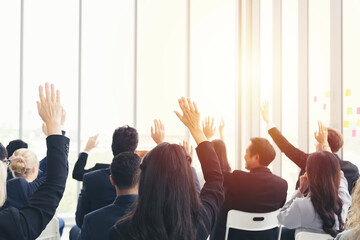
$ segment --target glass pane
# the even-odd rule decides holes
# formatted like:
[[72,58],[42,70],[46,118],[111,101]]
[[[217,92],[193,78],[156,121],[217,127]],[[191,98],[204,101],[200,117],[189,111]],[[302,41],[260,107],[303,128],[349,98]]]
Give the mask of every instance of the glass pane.
[[173,111],[178,108],[177,98],[185,96],[186,78],[186,0],[156,0],[152,1],[138,0],[138,64],[137,68],[138,72],[137,93],[137,124],[138,130],[141,136],[140,143],[140,148],[148,149],[156,145],[150,137],[150,127],[153,123],[153,119],[159,119],[164,123],[166,134],[165,141],[176,143],[184,137],[184,128],[182,124],[176,116]]
[[360,32],[355,30],[360,24],[360,18],[359,14],[360,10],[360,2],[355,0],[343,1],[343,91],[343,106],[344,112],[343,116],[344,124],[343,132],[344,140],[344,159],[351,161],[359,167],[360,167],[359,153],[360,153],[359,145],[360,141],[359,139],[360,133],[360,89],[360,69],[359,71],[360,61],[359,57],[360,53],[360,48],[359,44],[360,38]]
[[[60,89],[61,93],[62,102],[67,112],[67,116],[65,128],[67,137],[71,138],[69,159],[70,163],[70,171],[72,170],[71,166],[77,156],[77,133],[78,111],[77,105],[78,95],[78,2],[71,0],[34,0],[25,2],[24,13],[24,125],[24,140],[29,143],[29,148],[33,150],[41,160],[46,153],[45,137],[41,130],[41,126],[42,122],[37,112],[36,101],[38,98],[38,85],[47,82],[55,83],[56,88]],[[76,185],[69,174],[66,190],[63,198],[57,212],[74,212],[76,207]]]
[[19,84],[20,80],[20,1],[0,1],[0,29],[2,34],[0,38],[0,84],[1,88],[0,101],[2,103],[2,115],[0,119],[0,142],[6,147],[9,141],[19,138],[19,96],[20,88]]
[[236,24],[237,22],[235,1],[229,0],[200,0],[191,2],[191,87],[190,95],[198,104],[203,119],[208,115],[215,118],[214,124],[217,128],[214,138],[219,138],[218,129],[221,118],[224,118],[225,124],[224,132],[225,142],[227,149],[227,154],[230,165],[234,169],[236,159],[235,158],[235,125],[237,100],[236,96],[236,73],[237,69],[236,62],[237,47]]
[[111,163],[113,157],[111,149],[112,135],[114,130],[118,127],[125,125],[134,126],[133,120],[134,98],[134,26],[134,2],[129,0],[124,1],[110,0],[101,1],[95,0],[83,1],[82,10],[83,17],[82,24],[82,64],[81,133],[81,146],[80,151],[83,150],[89,137],[94,135],[99,134],[99,144],[97,148],[93,150],[89,156],[86,168],[90,168],[97,163]]
[[[282,2],[282,133],[294,146],[298,147],[298,88],[293,86],[298,86],[298,0],[288,0]],[[296,182],[298,177],[299,168],[289,159],[282,153],[282,176],[288,183],[288,192],[291,194],[295,189]]]
[[330,100],[329,96],[330,86],[330,1],[326,0],[320,0],[316,1],[309,1],[309,151],[314,153],[316,140],[313,136],[318,127],[317,122],[319,120],[323,122],[326,126],[329,124],[330,116]]

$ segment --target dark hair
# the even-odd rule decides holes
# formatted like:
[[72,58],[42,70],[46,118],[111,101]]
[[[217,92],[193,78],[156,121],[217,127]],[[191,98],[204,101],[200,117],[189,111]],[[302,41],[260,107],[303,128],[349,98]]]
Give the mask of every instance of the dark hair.
[[3,160],[7,158],[8,156],[7,150],[5,148],[1,142],[0,144],[0,160]]
[[129,152],[125,152],[119,154],[114,157],[110,166],[110,172],[116,186],[120,189],[126,189],[134,187],[139,181],[140,169],[141,158],[137,154]]
[[259,154],[259,163],[264,166],[267,166],[275,159],[276,153],[273,147],[267,139],[263,138],[256,137],[256,138],[250,138],[251,144],[249,147],[250,155],[252,156],[256,154]]
[[338,131],[332,128],[329,128],[328,126],[328,138],[327,138],[329,146],[330,146],[331,150],[333,153],[337,153],[342,147],[344,143],[343,137],[341,133]]
[[112,149],[112,151],[114,156],[122,152],[134,152],[137,147],[138,143],[138,134],[136,129],[131,127],[127,125],[123,126],[116,129],[115,130],[113,134]]
[[231,168],[228,162],[226,148],[225,144],[222,140],[218,139],[216,139],[212,141],[213,146],[219,160],[221,169],[224,171],[231,171]]
[[[338,195],[338,191],[340,183],[340,166],[339,162],[333,153],[322,151],[310,154],[307,160],[307,173],[309,181],[310,193],[310,198],[315,210],[319,215],[323,222],[323,230],[334,238],[340,232],[344,231],[344,223],[341,215],[343,203]],[[335,215],[337,215],[339,223],[339,230],[334,229],[335,219]]]
[[201,205],[200,199],[196,189],[193,172],[189,163],[188,155],[183,147],[175,144],[170,144],[165,142],[158,145],[152,150],[144,156],[143,161],[140,167],[142,171],[140,176],[138,201],[135,208],[126,216],[120,220],[115,227],[119,231],[119,224],[125,222],[129,222],[129,234],[132,239],[156,239],[160,240],[181,239],[196,240],[196,225],[204,225],[199,216]]
[[26,149],[28,148],[28,144],[22,140],[21,139],[17,139],[17,140],[10,141],[8,145],[6,147],[8,153],[8,157],[11,157],[15,151],[21,148],[26,148]]

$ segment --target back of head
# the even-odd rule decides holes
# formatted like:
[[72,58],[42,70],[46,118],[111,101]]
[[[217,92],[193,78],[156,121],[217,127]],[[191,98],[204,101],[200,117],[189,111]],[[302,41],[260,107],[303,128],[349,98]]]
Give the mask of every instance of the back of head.
[[138,134],[136,129],[128,126],[129,125],[125,125],[125,126],[117,128],[113,133],[112,150],[114,156],[122,152],[134,152],[137,147],[138,143]]
[[190,157],[184,148],[176,144],[162,143],[146,154],[140,167],[142,172],[141,173],[139,187],[139,195],[137,205],[133,212],[128,217],[130,220],[130,235],[135,239],[189,239],[191,240],[196,238],[196,225],[202,224],[198,218],[200,206],[200,202],[190,164]]
[[140,173],[140,165],[141,161],[140,157],[136,154],[131,152],[125,152],[119,154],[114,157],[110,166],[110,172],[116,186],[120,189],[128,189],[132,188],[138,184]]
[[28,144],[20,139],[16,139],[18,140],[14,140],[10,142],[9,143],[6,148],[8,153],[9,158],[11,156],[12,156],[15,151],[22,148],[26,148],[26,149],[28,148]]
[[337,153],[343,146],[344,142],[343,137],[341,133],[335,129],[331,128],[328,127],[328,143],[333,153]]
[[23,148],[21,149],[16,150],[10,158],[11,162],[9,166],[10,169],[15,177],[22,177],[26,178],[27,177],[31,174],[33,173],[33,168],[36,167],[38,168],[39,164],[36,154],[31,151]]
[[251,155],[252,156],[256,154],[259,154],[259,163],[263,166],[267,166],[275,159],[276,153],[273,147],[268,140],[264,138],[257,137],[255,138],[250,138],[251,144],[249,148]]
[[[338,195],[338,191],[340,183],[340,165],[337,159],[333,153],[321,151],[322,152],[311,153],[307,160],[306,172],[308,176],[311,195],[310,194],[311,200],[316,211],[319,215],[323,222],[323,230],[334,237],[343,230],[344,225],[343,220],[341,217],[342,207],[342,202]],[[335,215],[338,215],[340,230],[333,229],[335,222]]]
[[8,153],[6,149],[5,148],[1,142],[0,145],[0,160],[3,160],[7,158],[8,157]]
[[225,144],[222,140],[218,139],[216,139],[212,141],[213,146],[219,160],[221,169],[224,171],[231,171],[231,168],[228,162],[226,148]]

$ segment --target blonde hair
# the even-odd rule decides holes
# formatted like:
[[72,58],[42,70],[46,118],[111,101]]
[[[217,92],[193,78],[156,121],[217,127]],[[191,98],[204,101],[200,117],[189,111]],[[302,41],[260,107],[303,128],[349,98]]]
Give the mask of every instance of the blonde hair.
[[356,186],[352,194],[352,204],[347,216],[346,229],[350,230],[351,228],[352,230],[350,234],[351,234],[352,239],[360,239],[360,190],[360,178],[356,181]]
[[14,177],[22,177],[26,178],[27,177],[32,173],[32,169],[39,166],[38,160],[36,154],[29,150],[24,148],[23,148],[16,150],[10,158],[11,162],[9,166],[9,167],[12,172]]
[[2,207],[6,199],[6,189],[7,171],[6,166],[1,161],[0,163],[0,207]]

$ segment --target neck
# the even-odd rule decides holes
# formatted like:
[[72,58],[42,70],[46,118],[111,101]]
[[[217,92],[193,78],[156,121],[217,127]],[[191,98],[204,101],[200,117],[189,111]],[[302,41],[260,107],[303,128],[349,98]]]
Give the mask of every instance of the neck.
[[127,195],[138,194],[138,189],[137,187],[126,189],[119,189],[118,187],[114,187],[116,188],[116,195],[118,196]]

